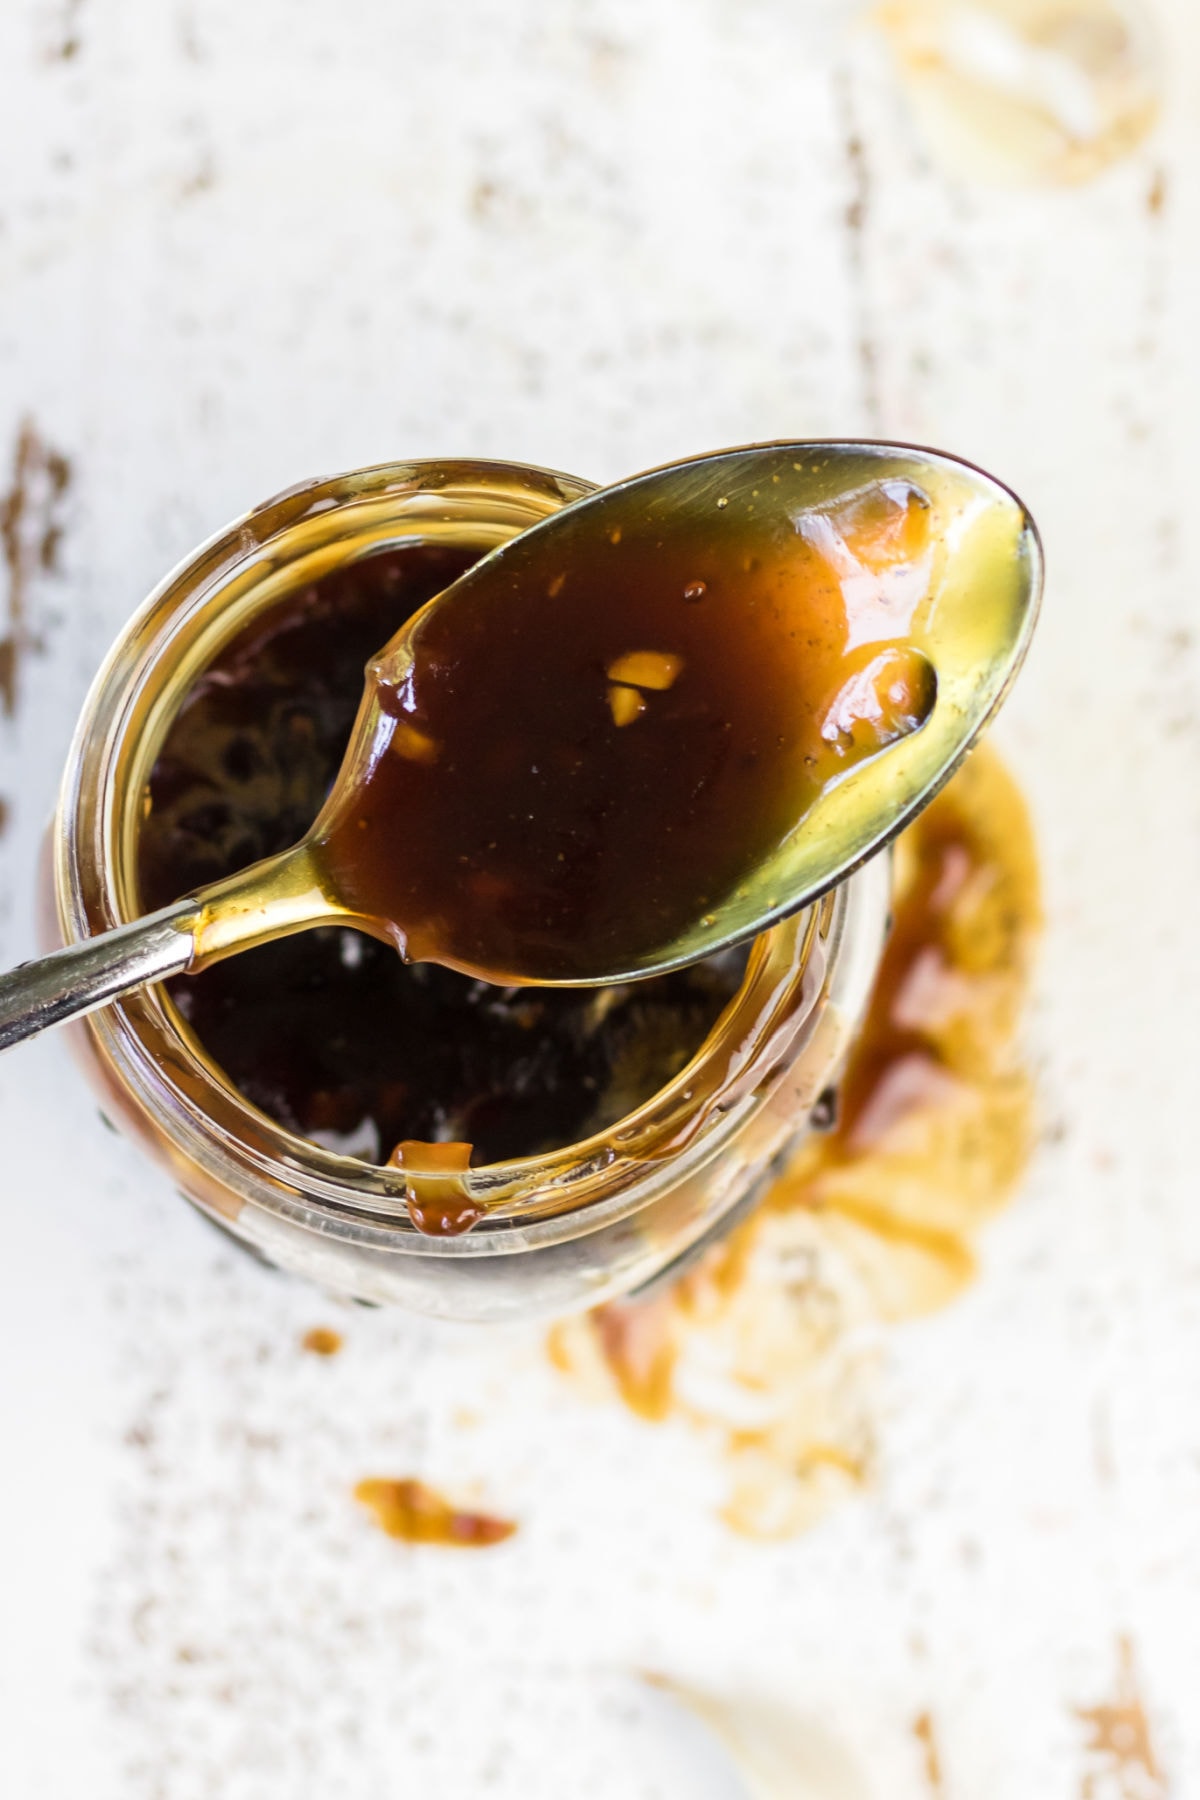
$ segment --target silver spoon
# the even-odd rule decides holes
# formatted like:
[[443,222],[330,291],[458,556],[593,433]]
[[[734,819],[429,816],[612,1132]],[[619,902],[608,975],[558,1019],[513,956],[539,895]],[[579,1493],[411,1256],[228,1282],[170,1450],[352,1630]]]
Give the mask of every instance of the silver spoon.
[[[815,900],[886,845],[942,787],[1001,703],[1028,649],[1041,591],[1041,554],[1036,532],[1020,500],[989,475],[942,453],[883,444],[830,442],[752,446],[674,464],[588,495],[492,552],[413,618],[372,664],[355,732],[328,803],[302,844],[142,919],[0,976],[0,1049],[151,982],[206,966],[240,949],[326,923],[351,924],[389,940],[415,960],[424,957],[505,982],[590,984],[642,977],[691,962],[750,937]],[[802,579],[821,614],[811,640],[835,674],[832,707],[808,720],[823,778],[795,802],[784,830],[761,842],[737,879],[652,930],[575,938],[515,931],[500,905],[447,924],[445,893],[436,920],[397,913],[389,891],[363,883],[346,850],[384,776],[409,783],[387,792],[384,823],[420,815],[425,782],[442,782],[438,803],[465,806],[474,789],[446,787],[453,764],[418,725],[441,656],[468,633],[510,655],[513,597],[521,599],[531,660],[563,647],[563,618],[582,631],[602,628],[625,571],[679,570],[694,549],[718,575],[715,590],[702,578],[683,584],[683,598],[761,607]],[[595,673],[616,727],[663,731],[687,709],[662,710],[681,659],[668,654],[648,663],[638,643],[624,641],[624,652]],[[620,834],[591,850],[598,892],[611,884],[621,922]],[[800,738],[762,775],[768,792],[784,793]],[[701,607],[687,617],[691,644],[704,646]],[[614,756],[643,741],[616,730]],[[717,814],[713,845],[738,819]],[[574,612],[562,612],[563,583],[574,583]],[[500,788],[492,809],[501,820],[507,795]]]

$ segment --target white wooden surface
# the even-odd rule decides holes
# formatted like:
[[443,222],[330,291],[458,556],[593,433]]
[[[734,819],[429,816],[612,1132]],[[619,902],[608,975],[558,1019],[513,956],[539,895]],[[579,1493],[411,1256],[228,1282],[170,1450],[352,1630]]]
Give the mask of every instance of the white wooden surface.
[[[1200,542],[1194,521],[1200,381],[1200,23],[1191,0],[1158,0],[1168,100],[1159,134],[1095,183],[1069,190],[973,187],[926,157],[886,60],[835,0],[471,0],[449,7],[398,0],[7,0],[0,12],[0,490],[24,418],[73,464],[58,573],[33,572],[26,600],[43,648],[24,658],[16,717],[0,721],[2,957],[30,953],[34,856],[78,703],[105,644],[161,571],[240,508],[306,475],[404,455],[500,454],[609,478],[671,455],[771,435],[881,433],[940,443],[988,464],[1020,488],[1043,524],[1052,571],[1042,640],[1000,734],[1033,795],[1052,913],[1034,1029],[1048,1139],[1022,1200],[987,1235],[983,1278],[962,1305],[888,1338],[879,1483],[798,1542],[763,1548],[734,1539],[711,1516],[720,1478],[693,1440],[578,1401],[546,1368],[536,1333],[493,1339],[331,1306],[229,1252],[101,1122],[57,1041],[38,1042],[0,1068],[4,1217],[0,1256],[0,1792],[14,1800],[394,1800],[409,1796],[704,1800],[745,1790],[633,1675],[650,1667],[727,1697],[759,1689],[804,1738],[791,1795],[915,1800],[932,1792],[912,1722],[932,1713],[950,1800],[1063,1798],[1200,1794],[1200,973],[1195,898],[1200,882]],[[469,1487],[523,1523],[512,1545],[477,1557],[412,1553],[376,1534],[347,1497],[358,1475],[396,1472]],[[1120,1637],[1132,1641],[1164,1782],[1123,1787],[1088,1755],[1077,1711],[1113,1697]],[[329,1364],[296,1353],[298,1332],[329,1319],[347,1331],[347,1351]]]

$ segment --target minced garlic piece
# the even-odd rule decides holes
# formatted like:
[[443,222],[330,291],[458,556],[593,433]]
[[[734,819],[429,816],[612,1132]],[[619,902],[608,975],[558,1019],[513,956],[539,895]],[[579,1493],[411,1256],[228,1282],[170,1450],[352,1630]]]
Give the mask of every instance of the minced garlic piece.
[[682,667],[682,659],[676,655],[652,651],[634,651],[621,656],[608,666],[607,673],[610,681],[658,691],[665,691],[672,686]]
[[431,765],[438,760],[440,748],[436,740],[406,721],[400,720],[395,725],[391,742],[393,749],[406,760],[423,765]]
[[619,728],[631,724],[645,711],[646,701],[636,688],[613,683],[608,690],[608,699],[614,722]]

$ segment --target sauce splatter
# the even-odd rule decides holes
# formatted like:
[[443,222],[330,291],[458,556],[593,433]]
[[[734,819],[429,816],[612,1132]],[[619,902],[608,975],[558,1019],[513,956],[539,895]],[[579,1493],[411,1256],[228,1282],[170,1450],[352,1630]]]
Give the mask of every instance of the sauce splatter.
[[932,1715],[927,1711],[921,1713],[914,1722],[913,1731],[922,1751],[924,1772],[929,1791],[934,1800],[942,1800],[945,1790],[940,1750]]
[[517,1523],[487,1514],[456,1508],[435,1490],[415,1479],[367,1478],[356,1484],[353,1497],[373,1513],[377,1524],[387,1535],[408,1542],[464,1548],[486,1548],[504,1541],[516,1533]]
[[1124,1800],[1166,1800],[1170,1788],[1154,1747],[1148,1718],[1138,1688],[1133,1646],[1124,1636],[1118,1643],[1118,1673],[1116,1697],[1112,1702],[1078,1710],[1078,1717],[1088,1729],[1086,1748],[1090,1764],[1080,1786],[1081,1800],[1097,1800],[1110,1793]]
[[800,1529],[870,1472],[873,1436],[870,1378],[877,1352],[859,1327],[930,1311],[952,1299],[974,1275],[973,1232],[1011,1194],[1034,1141],[1032,1089],[1017,1046],[1040,919],[1036,852],[1021,794],[992,751],[976,755],[897,844],[893,927],[868,1013],[840,1089],[832,1129],[806,1137],[756,1213],[672,1287],[556,1326],[550,1345],[553,1362],[650,1420],[681,1417],[721,1442],[733,1476],[725,1519],[749,1535],[779,1538]]
[[342,1335],[333,1328],[322,1326],[316,1326],[306,1331],[301,1340],[301,1349],[324,1358],[329,1358],[338,1354],[344,1345]]

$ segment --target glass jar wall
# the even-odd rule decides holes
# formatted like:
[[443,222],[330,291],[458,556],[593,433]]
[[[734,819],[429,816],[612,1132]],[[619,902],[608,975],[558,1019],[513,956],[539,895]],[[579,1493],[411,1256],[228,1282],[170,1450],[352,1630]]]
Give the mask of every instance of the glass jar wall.
[[[756,940],[741,985],[696,1053],[676,1075],[629,1113],[577,1143],[472,1168],[468,1185],[484,1216],[463,1236],[433,1237],[415,1229],[407,1202],[411,1165],[403,1171],[307,1140],[252,1104],[214,1061],[171,997],[160,988],[139,993],[72,1028],[107,1113],[139,1140],[188,1200],[269,1260],[347,1295],[448,1317],[487,1320],[560,1314],[637,1288],[682,1256],[750,1199],[778,1156],[810,1125],[812,1109],[838,1073],[870,990],[886,927],[889,881],[886,857],[867,866],[823,902]],[[207,544],[161,585],[116,644],[92,689],[73,742],[52,838],[55,929],[68,942],[123,922],[140,912],[139,855],[151,770],[184,700],[221,653],[298,589],[366,556],[408,545],[445,545],[481,554],[589,489],[571,478],[509,465],[458,462],[389,465],[303,486],[261,507]]]

